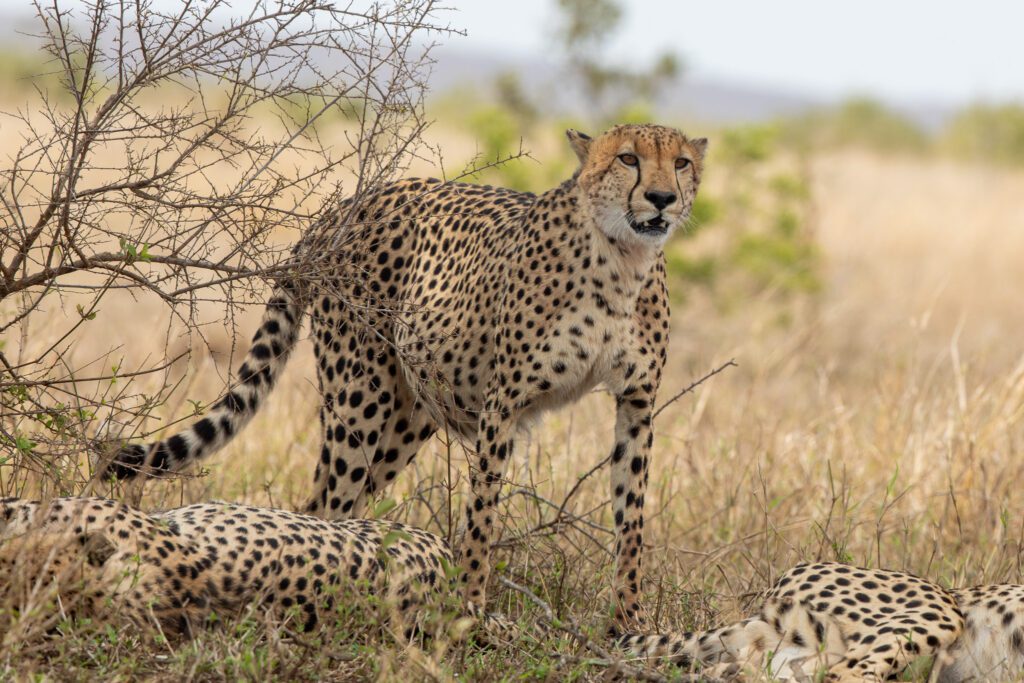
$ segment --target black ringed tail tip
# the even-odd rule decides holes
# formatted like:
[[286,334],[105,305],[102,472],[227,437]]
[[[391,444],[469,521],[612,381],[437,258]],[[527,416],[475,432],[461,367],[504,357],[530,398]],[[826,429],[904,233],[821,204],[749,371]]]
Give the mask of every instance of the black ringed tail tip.
[[139,475],[145,464],[147,449],[143,444],[131,444],[122,447],[116,454],[113,459],[106,467],[103,473],[103,479],[112,477],[118,480],[130,480]]

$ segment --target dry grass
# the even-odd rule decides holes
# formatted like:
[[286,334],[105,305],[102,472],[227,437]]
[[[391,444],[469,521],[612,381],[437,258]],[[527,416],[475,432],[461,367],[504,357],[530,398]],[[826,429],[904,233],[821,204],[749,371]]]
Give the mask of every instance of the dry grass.
[[[1003,170],[847,153],[814,160],[820,245],[825,253],[824,289],[816,302],[784,320],[767,296],[724,316],[698,295],[676,310],[664,398],[730,357],[740,363],[667,409],[659,418],[647,506],[647,603],[658,628],[700,628],[737,616],[747,595],[799,560],[832,559],[913,571],[944,583],[1021,581],[1024,495],[1016,484],[1024,475],[1024,357],[1018,341],[1024,331],[1024,309],[1016,299],[1024,253],[1024,175]],[[253,618],[186,643],[152,644],[96,626],[78,626],[41,649],[0,651],[12,677],[37,672],[51,678],[262,679],[490,679],[599,677],[605,669],[585,661],[592,656],[564,635],[537,633],[499,647],[481,647],[444,638],[410,649],[376,625],[350,615],[301,646]],[[605,472],[585,480],[568,507],[592,526],[551,526],[556,510],[540,499],[559,502],[611,446],[611,402],[606,396],[594,395],[546,420],[519,450],[509,476],[526,489],[509,486],[501,572],[600,635],[610,600],[610,515]],[[259,418],[209,463],[206,477],[147,485],[143,505],[160,506],[218,498],[287,507],[301,506],[309,492],[318,440],[316,393],[310,346],[306,341]],[[201,311],[208,347],[180,339],[180,328],[149,313],[145,302],[110,301],[75,344],[74,359],[83,364],[118,343],[126,360],[172,356],[190,343],[197,347],[188,365],[174,369],[186,379],[163,415],[181,420],[191,412],[186,398],[210,402],[222,389],[232,350],[229,331],[247,339],[259,312],[243,314],[226,329],[216,304]],[[447,513],[453,496],[458,511],[465,469],[462,450],[435,440],[386,495],[400,503],[390,515],[449,535],[457,522]],[[530,626],[539,613],[516,592],[494,585],[491,605]],[[46,321],[39,321],[30,344],[45,343]],[[456,149],[470,148],[463,138],[441,131]],[[22,490],[40,489],[43,480],[29,477]],[[65,315],[55,301],[49,315]]]

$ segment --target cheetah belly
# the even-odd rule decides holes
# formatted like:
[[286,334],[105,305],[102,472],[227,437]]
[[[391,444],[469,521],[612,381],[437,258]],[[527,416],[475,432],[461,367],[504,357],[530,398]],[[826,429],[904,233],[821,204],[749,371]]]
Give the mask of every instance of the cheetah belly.
[[[494,340],[478,331],[473,333],[473,316],[479,312],[466,306],[473,313],[452,316],[446,329],[425,314],[411,316],[396,329],[395,338],[404,356],[403,371],[405,380],[425,398],[429,409],[439,413],[439,419],[457,434],[468,439],[475,439],[477,424],[484,400],[484,390],[490,378],[495,357]],[[540,418],[543,413],[573,403],[605,381],[625,357],[625,340],[629,340],[629,328],[625,322],[605,319],[595,321],[582,313],[566,317],[554,325],[546,336],[531,343],[532,354],[520,359],[525,361],[518,366],[530,388],[518,407],[521,426],[525,427]]]
[[556,327],[557,334],[550,339],[551,350],[540,363],[541,368],[532,368],[549,386],[542,385],[523,412],[526,419],[536,419],[545,411],[554,410],[573,403],[598,386],[606,382],[614,371],[623,361],[625,354],[621,341],[628,335],[628,328],[613,321],[584,323],[584,315],[576,317],[571,317]]

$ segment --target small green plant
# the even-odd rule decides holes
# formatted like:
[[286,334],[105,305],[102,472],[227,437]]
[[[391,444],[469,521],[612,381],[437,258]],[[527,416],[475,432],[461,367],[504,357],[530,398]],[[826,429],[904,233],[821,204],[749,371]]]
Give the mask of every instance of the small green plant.
[[397,506],[397,502],[391,498],[384,498],[377,503],[374,507],[371,516],[378,519],[383,517]]
[[928,681],[932,670],[934,666],[935,658],[931,656],[922,656],[913,659],[903,671],[899,679],[903,681]]
[[496,105],[484,105],[472,112],[468,118],[467,123],[472,135],[480,146],[479,157],[480,165],[498,164],[474,176],[486,181],[489,179],[503,186],[518,190],[526,191],[536,189],[532,174],[537,165],[524,158],[512,158],[520,154],[523,131],[510,113],[505,109]]

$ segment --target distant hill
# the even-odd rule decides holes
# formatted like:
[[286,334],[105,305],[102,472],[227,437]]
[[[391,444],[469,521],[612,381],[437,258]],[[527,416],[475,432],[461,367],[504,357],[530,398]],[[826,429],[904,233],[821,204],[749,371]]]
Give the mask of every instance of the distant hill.
[[[804,113],[836,102],[800,93],[695,74],[685,73],[677,82],[670,85],[655,105],[658,110],[689,120],[726,124],[759,122]],[[489,91],[499,74],[510,72],[517,74],[526,90],[547,113],[565,113],[579,110],[584,105],[579,90],[570,83],[563,68],[556,63],[539,58],[476,53],[448,47],[439,47],[434,54],[437,61],[431,83],[432,92],[439,94],[458,88]],[[953,112],[949,108],[922,103],[887,103],[888,106],[905,115],[927,131],[934,131],[941,127]]]

